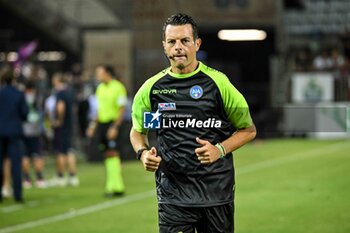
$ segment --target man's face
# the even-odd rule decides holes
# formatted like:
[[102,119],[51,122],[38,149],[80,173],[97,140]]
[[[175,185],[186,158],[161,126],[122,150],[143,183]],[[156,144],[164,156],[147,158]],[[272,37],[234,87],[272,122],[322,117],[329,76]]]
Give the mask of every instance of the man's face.
[[104,68],[100,66],[96,68],[95,74],[98,82],[105,82],[106,72]]
[[197,67],[196,53],[199,49],[202,40],[198,39],[194,40],[193,35],[192,27],[189,23],[184,25],[167,25],[165,32],[165,38],[163,42],[164,51],[169,59],[173,72],[178,73],[188,73],[193,71]]
[[59,78],[57,77],[53,77],[52,80],[52,85],[54,88],[58,88],[59,84]]

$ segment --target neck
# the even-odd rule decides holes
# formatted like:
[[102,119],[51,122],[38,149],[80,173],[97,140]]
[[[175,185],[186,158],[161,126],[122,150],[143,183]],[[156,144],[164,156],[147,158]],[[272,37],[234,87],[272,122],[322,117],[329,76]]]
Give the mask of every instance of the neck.
[[106,84],[107,84],[112,80],[114,79],[111,78],[107,78],[102,82]]
[[63,90],[65,88],[65,84],[62,83],[56,86],[58,87],[55,89],[59,90]]

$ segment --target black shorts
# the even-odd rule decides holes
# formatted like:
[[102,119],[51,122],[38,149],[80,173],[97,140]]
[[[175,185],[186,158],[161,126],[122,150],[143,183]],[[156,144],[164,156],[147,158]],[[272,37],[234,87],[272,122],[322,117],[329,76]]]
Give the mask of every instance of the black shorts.
[[40,156],[40,141],[39,137],[23,137],[22,142],[23,140],[23,154],[26,156],[31,157],[35,157]]
[[158,204],[159,228],[159,233],[196,233],[234,233],[234,205],[235,204],[231,203],[223,205],[210,207],[181,207],[173,205],[167,204]]
[[110,122],[108,123],[99,123],[98,126],[97,132],[98,140],[99,144],[98,147],[100,151],[104,152],[107,150],[118,150],[119,146],[117,140],[117,138],[112,140],[108,140],[107,138],[107,134],[108,130],[112,124],[114,122]]
[[72,130],[67,128],[63,128],[61,127],[59,128],[55,128],[54,131],[54,148],[57,153],[60,153],[66,155],[69,153],[72,148],[72,138],[71,140],[72,134]]

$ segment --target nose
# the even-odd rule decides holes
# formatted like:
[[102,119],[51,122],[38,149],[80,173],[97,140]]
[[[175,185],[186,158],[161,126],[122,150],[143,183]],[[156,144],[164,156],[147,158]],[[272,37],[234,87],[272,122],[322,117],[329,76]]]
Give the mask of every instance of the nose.
[[177,40],[175,44],[175,50],[177,51],[181,51],[182,49],[182,44],[180,40]]

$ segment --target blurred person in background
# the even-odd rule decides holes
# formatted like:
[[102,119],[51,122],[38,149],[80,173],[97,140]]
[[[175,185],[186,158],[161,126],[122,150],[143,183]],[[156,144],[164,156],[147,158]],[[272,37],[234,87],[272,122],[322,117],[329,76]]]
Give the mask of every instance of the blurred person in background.
[[[54,130],[54,149],[57,154],[56,159],[56,169],[57,175],[50,183],[54,186],[60,186],[62,187],[68,185],[74,186],[78,186],[80,182],[77,176],[77,164],[75,155],[72,150],[73,121],[73,95],[71,91],[66,84],[64,78],[64,74],[58,73],[53,76],[52,81],[53,86],[56,92],[55,111],[55,118],[53,123],[52,121],[52,126]],[[68,170],[68,178],[63,177],[66,170]]]
[[303,48],[298,50],[297,50],[294,61],[294,69],[295,71],[299,71],[304,72],[310,70],[311,66],[311,60],[313,60],[309,57],[311,56],[310,53],[307,49]]
[[92,138],[96,131],[97,136],[100,143],[99,145],[100,149],[104,154],[105,160],[104,160],[106,171],[106,176],[105,193],[106,197],[111,197],[123,195],[125,190],[122,174],[120,154],[118,149],[121,146],[117,139],[119,132],[119,127],[121,126],[125,112],[125,106],[127,103],[127,93],[123,84],[119,81],[115,79],[115,72],[112,66],[104,65],[99,65],[96,69],[96,75],[97,79],[100,83],[97,88],[96,92],[97,106],[97,119],[90,122],[87,132],[88,137]]
[[24,132],[23,143],[23,149],[24,156],[22,160],[22,165],[23,177],[24,179],[23,184],[24,188],[32,188],[32,180],[30,176],[30,166],[31,160],[33,160],[36,177],[36,187],[41,188],[46,188],[46,183],[43,176],[44,160],[42,154],[41,156],[40,147],[40,138],[42,131],[42,115],[41,113],[34,81],[27,81],[25,84],[25,95],[27,104],[29,109],[29,113],[27,119],[23,125]]
[[44,104],[44,125],[43,123],[44,129],[44,134],[45,148],[49,153],[53,153],[53,129],[52,125],[55,121],[55,117],[56,95],[54,87],[51,91],[50,95],[45,99]]
[[79,127],[80,143],[81,143],[80,147],[86,151],[88,158],[88,160],[92,160],[91,159],[90,155],[97,159],[101,160],[100,156],[98,156],[99,153],[96,146],[91,144],[97,144],[91,140],[97,138],[88,138],[86,133],[90,122],[95,120],[97,115],[97,101],[95,95],[96,88],[91,87],[90,85],[86,84],[78,95],[78,119]]
[[83,82],[81,77],[82,75],[82,67],[80,63],[74,63],[71,68],[72,80],[72,85],[75,93],[78,93],[82,91],[83,89]]
[[[4,198],[8,198],[12,197],[13,193],[13,190],[11,184],[11,165],[10,160],[7,155],[8,154],[3,154],[4,158],[3,159],[3,167],[2,192],[2,197]],[[0,184],[1,186],[1,181]]]
[[79,131],[79,136],[84,140],[86,137],[86,130],[88,126],[89,121],[88,118],[89,104],[88,99],[84,94],[84,92],[79,92],[77,96],[77,112]]
[[[13,69],[7,66],[0,74],[1,81],[0,98],[0,171],[0,182],[3,183],[3,159],[6,153],[11,162],[11,173],[14,196],[16,202],[23,202],[22,183],[22,171],[21,173],[22,156],[20,148],[21,142],[21,138],[23,134],[22,122],[27,119],[28,107],[25,100],[25,95],[14,86],[15,81],[15,77]],[[0,201],[2,200],[2,191],[0,189]],[[2,183],[0,187],[2,190]]]
[[[130,133],[130,139],[138,158],[142,163],[146,171],[155,172],[158,203],[159,232],[164,233],[193,232],[204,233],[215,232],[234,233],[234,200],[235,182],[232,152],[254,139],[256,130],[250,114],[248,105],[244,97],[231,83],[226,75],[209,67],[197,60],[196,56],[201,44],[201,40],[198,36],[198,27],[193,18],[185,14],[176,14],[168,18],[163,27],[163,45],[164,51],[170,62],[170,67],[160,72],[146,81],[135,95],[132,110],[133,127]],[[157,130],[157,145],[150,148],[147,133],[152,128]]]
[[95,94],[96,90],[96,88],[91,85],[87,84],[83,87],[83,88],[81,92],[78,93],[78,113],[79,131],[80,135],[84,140],[86,137],[86,133],[89,123],[90,122],[95,120],[97,116],[97,102]]
[[334,70],[340,70],[345,64],[345,58],[340,51],[336,48],[332,48],[330,54],[331,64],[331,68]]
[[315,70],[322,71],[328,71],[332,69],[332,65],[333,63],[331,58],[329,55],[328,51],[325,49],[323,49],[313,60],[313,67]]
[[89,110],[88,108],[87,118],[89,122],[94,121],[96,118],[97,120],[97,110],[98,106],[96,97],[95,92],[96,94],[96,88],[93,88],[93,90],[91,94],[89,95],[87,100],[88,102]]

